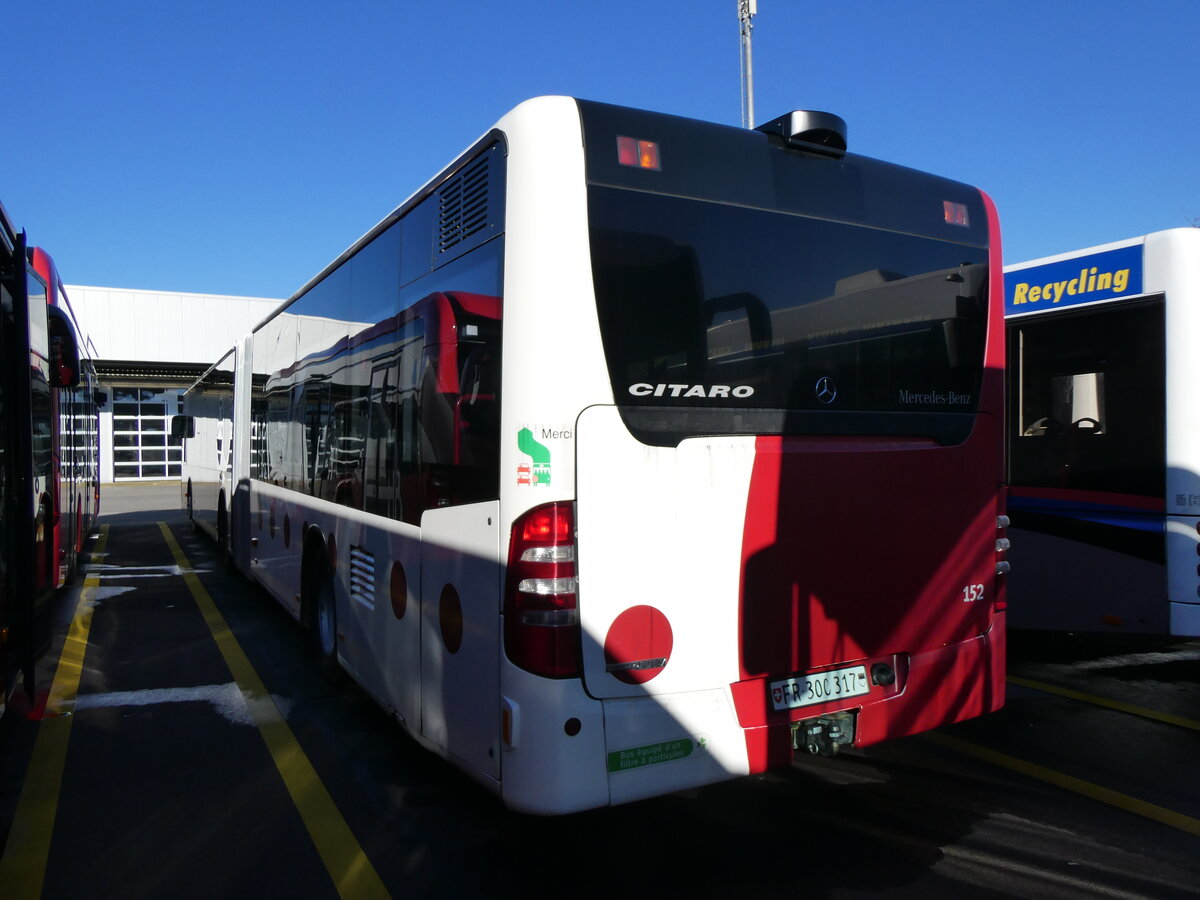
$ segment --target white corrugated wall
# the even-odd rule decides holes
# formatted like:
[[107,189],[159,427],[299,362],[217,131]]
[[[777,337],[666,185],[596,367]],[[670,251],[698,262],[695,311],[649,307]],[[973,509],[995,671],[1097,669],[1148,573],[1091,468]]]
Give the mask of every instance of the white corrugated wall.
[[[98,360],[207,365],[217,361],[235,342],[280,305],[278,299],[67,285],[66,290],[81,330],[89,337]],[[100,416],[101,482],[134,478],[145,480],[173,477],[170,469],[152,464],[158,459],[152,446],[132,448],[130,434],[123,434],[121,448],[115,444],[113,407],[118,394],[128,394],[126,388],[159,391],[165,388],[166,422],[175,410],[175,396],[182,391],[178,382],[161,386],[149,381],[122,383],[115,380],[102,384],[110,399]],[[147,442],[160,440],[158,421],[146,423]],[[121,429],[132,428],[129,418],[121,418]]]

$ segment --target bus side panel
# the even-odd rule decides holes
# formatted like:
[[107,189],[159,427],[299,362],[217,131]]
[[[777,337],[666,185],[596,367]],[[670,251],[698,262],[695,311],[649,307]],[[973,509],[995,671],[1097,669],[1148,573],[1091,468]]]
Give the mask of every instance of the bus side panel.
[[[1095,631],[1107,627],[1133,633],[1164,633],[1169,626],[1167,605],[1161,601],[1167,586],[1167,568],[1160,562],[1121,552],[1110,544],[1098,544],[1070,537],[1073,510],[1067,509],[1055,518],[1068,533],[1055,534],[1014,527],[1010,529],[1012,548],[1007,556],[1012,565],[1010,619],[1012,627],[1025,629]],[[1194,580],[1196,558],[1194,530],[1190,550],[1190,574]],[[1016,522],[1024,521],[1020,509],[1013,514]],[[1161,528],[1161,514],[1156,519]]]
[[[1173,516],[1167,516],[1166,527],[1168,594],[1170,601],[1167,609],[1163,611],[1167,620],[1161,630],[1171,635],[1200,637],[1200,569],[1197,565],[1200,546],[1200,519],[1195,516]],[[1152,596],[1161,596],[1161,589]]]
[[500,629],[499,502],[486,502],[426,511],[421,520],[422,552],[420,594],[422,628],[421,651],[421,735],[469,770],[496,779],[500,774],[500,732],[499,683]]
[[339,656],[356,681],[414,731],[419,730],[420,658],[420,607],[414,602],[410,608],[407,596],[416,593],[421,582],[421,535],[415,527],[394,521],[382,522],[366,513],[297,495],[293,520],[317,523],[324,534],[332,534],[336,555],[335,588]]
[[421,718],[421,622],[424,611],[420,603],[420,590],[422,582],[422,543],[419,529],[395,521],[389,525],[393,531],[379,535],[389,543],[388,555],[391,561],[388,567],[377,572],[375,621],[369,637],[372,655],[381,669],[382,688],[387,705],[414,735],[419,734]]
[[300,619],[305,543],[317,539],[333,568],[311,571],[309,577],[333,577],[339,660],[357,683],[417,735],[420,729],[420,631],[421,539],[419,530],[400,521],[382,522],[369,514],[295,492],[253,482],[253,505],[264,514],[251,516],[250,525],[254,556],[253,576],[294,616]]
[[[1166,510],[1169,515],[1196,516],[1200,511],[1200,408],[1195,399],[1196,379],[1193,371],[1195,356],[1195,335],[1200,333],[1200,228],[1181,228],[1146,236],[1144,247],[1145,292],[1165,295],[1165,319],[1166,465],[1167,469]],[[1189,601],[1200,602],[1193,588]]]
[[581,679],[547,679],[524,671],[502,658],[500,667],[502,690],[501,702],[505,723],[501,791],[506,806],[521,812],[548,815],[568,813],[606,805],[611,803],[605,753],[606,712],[602,704],[587,695]]
[[[249,508],[249,556],[251,577],[261,584],[295,617],[300,617],[300,536],[302,521],[296,521],[295,492],[256,480],[248,483]],[[298,537],[295,542],[290,539],[294,533]]]
[[1200,637],[1200,577],[1195,550],[1200,509],[1200,404],[1195,402],[1194,336],[1200,332],[1200,228],[1179,228],[1146,236],[1144,247],[1145,289],[1166,295],[1166,478],[1168,577],[1169,587],[1168,634]]

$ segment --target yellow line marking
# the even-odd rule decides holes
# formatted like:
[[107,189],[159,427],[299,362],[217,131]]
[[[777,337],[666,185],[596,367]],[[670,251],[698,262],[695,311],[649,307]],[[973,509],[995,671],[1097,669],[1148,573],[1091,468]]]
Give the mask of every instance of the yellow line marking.
[[1050,784],[1060,788],[1150,819],[1196,836],[1200,836],[1200,820],[1129,796],[1018,758],[938,732],[926,732],[923,737],[941,746]]
[[282,779],[341,897],[345,900],[391,897],[363,850],[247,657],[166,524],[159,521],[159,527],[233,677],[238,684]]
[[1007,681],[1011,684],[1092,704],[1130,714],[1194,730],[1200,731],[1200,721],[1157,711],[1130,704],[1053,685],[1017,676],[1009,675]]
[[[88,644],[92,615],[91,594],[100,584],[99,574],[88,574],[81,589],[73,618],[58,661],[45,708],[45,715],[40,723],[22,789],[0,865],[0,885],[4,886],[5,900],[35,900],[41,896],[67,755],[72,724],[72,713]],[[92,564],[98,568],[103,556],[108,536],[108,525],[102,525],[92,552]]]

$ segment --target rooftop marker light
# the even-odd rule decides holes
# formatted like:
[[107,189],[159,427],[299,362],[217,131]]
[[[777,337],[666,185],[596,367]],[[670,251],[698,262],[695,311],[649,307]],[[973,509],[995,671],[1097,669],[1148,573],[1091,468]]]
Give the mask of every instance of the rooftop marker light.
[[646,169],[657,171],[661,171],[659,148],[657,143],[628,137],[619,136],[617,140],[618,152],[618,160],[621,165]]

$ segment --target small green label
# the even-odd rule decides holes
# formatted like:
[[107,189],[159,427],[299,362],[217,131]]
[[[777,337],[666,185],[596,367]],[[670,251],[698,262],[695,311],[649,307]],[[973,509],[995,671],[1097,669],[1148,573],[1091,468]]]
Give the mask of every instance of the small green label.
[[551,454],[548,447],[536,440],[531,429],[524,427],[518,431],[518,447],[520,451],[530,457],[532,464],[522,464],[518,466],[518,484],[524,484],[540,486],[548,486],[551,482]]
[[684,759],[691,755],[696,745],[692,740],[686,738],[612,752],[608,753],[608,772],[612,773]]

